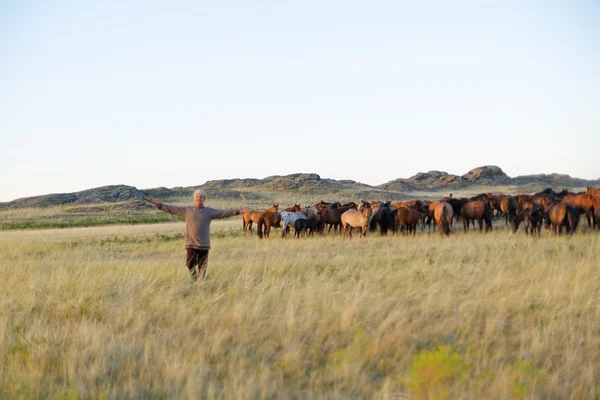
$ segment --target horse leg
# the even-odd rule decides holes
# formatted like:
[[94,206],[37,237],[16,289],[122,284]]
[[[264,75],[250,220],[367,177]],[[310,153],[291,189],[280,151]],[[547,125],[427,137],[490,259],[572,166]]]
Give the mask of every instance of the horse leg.
[[248,223],[248,229],[250,233],[250,236],[253,236],[252,226],[253,222],[251,219]]
[[480,231],[481,232],[483,232],[483,226],[482,219],[480,218],[477,220],[479,225]]
[[592,228],[591,217],[589,209],[588,208],[585,212],[585,214],[588,224],[588,228]]

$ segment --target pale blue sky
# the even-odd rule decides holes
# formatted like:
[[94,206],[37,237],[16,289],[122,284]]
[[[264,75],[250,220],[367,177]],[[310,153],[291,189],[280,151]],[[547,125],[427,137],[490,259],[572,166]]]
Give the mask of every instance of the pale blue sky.
[[355,180],[374,185],[434,169],[461,175],[480,165],[499,165],[509,176],[558,172],[589,179],[600,178],[600,3],[593,1],[386,1],[220,2],[86,1],[0,1],[0,201],[49,193],[71,192],[111,184],[125,184],[143,188],[199,185],[211,179],[254,178],[310,171],[327,178]]

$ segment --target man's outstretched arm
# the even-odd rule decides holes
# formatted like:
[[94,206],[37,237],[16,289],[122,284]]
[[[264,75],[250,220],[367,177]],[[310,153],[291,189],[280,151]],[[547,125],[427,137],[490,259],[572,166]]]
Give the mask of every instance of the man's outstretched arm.
[[170,205],[165,204],[152,200],[144,198],[144,200],[145,200],[153,204],[155,208],[161,211],[171,214],[179,216],[185,216],[185,207],[181,207]]
[[242,214],[248,210],[248,208],[246,207],[239,207],[241,208],[231,209],[213,209],[212,218],[215,219],[228,218],[237,215]]

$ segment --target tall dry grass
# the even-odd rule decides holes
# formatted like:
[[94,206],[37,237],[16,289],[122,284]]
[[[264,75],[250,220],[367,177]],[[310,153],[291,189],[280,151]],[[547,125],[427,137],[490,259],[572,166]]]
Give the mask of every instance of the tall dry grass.
[[599,234],[533,239],[500,231],[489,234],[457,233],[449,238],[423,234],[412,237],[377,237],[347,240],[332,236],[295,240],[274,238],[266,240],[240,236],[241,221],[234,219],[214,224],[207,281],[191,283],[185,266],[182,234],[173,231],[157,234],[150,225],[145,232],[104,231],[78,237],[58,235],[47,241],[48,231],[21,237],[0,236],[0,360],[0,397],[105,398],[483,398],[596,398],[600,396],[600,279]]

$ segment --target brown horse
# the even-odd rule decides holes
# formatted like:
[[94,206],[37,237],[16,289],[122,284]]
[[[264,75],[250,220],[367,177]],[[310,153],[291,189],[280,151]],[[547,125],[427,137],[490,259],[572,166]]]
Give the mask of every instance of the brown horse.
[[545,210],[545,223],[546,229],[549,229],[556,234],[562,234],[562,228],[565,227],[570,235],[574,233],[579,223],[579,214],[575,208],[571,204],[565,203],[558,203],[551,206]]
[[412,201],[406,201],[402,202],[398,201],[399,202],[392,202],[390,205],[390,206],[395,208],[406,207],[410,207],[414,204],[413,203]]
[[532,202],[537,205],[544,209],[547,208],[552,205],[560,202],[562,198],[556,197],[557,196],[550,194],[540,193],[532,196]]
[[450,204],[444,202],[440,202],[435,208],[434,212],[434,216],[436,223],[437,223],[441,233],[448,236],[451,231],[450,228],[453,216],[453,210]]
[[301,211],[301,207],[300,204],[295,204],[294,206],[286,208],[282,211],[297,212]]
[[594,197],[593,203],[594,213],[594,227],[600,229],[600,197]]
[[410,234],[412,232],[414,236],[416,233],[416,227],[419,221],[425,218],[425,214],[412,207],[399,207],[396,211],[396,226],[404,233]]
[[586,193],[594,197],[600,197],[600,190],[599,188],[587,187]]
[[341,215],[345,212],[356,207],[356,204],[352,202],[341,206],[338,202],[333,208],[331,205],[322,210],[321,219],[321,223],[329,225],[328,233],[331,232],[332,227],[334,229],[334,233],[339,230],[341,232],[342,221],[341,220]]
[[493,195],[492,193],[488,193],[488,202],[490,206],[492,213],[496,210],[496,217],[498,218],[499,216],[503,214],[503,212],[501,208],[501,204],[502,200],[507,195]]
[[435,232],[435,224],[432,224],[432,221],[435,221],[434,213],[437,206],[442,203],[442,199],[437,201],[432,201],[427,205],[426,212],[426,222],[425,222],[429,227],[429,232],[433,227],[433,232]]
[[352,228],[361,228],[361,237],[365,237],[372,217],[372,211],[370,207],[363,207],[361,211],[350,209],[342,214],[341,218],[344,235],[344,237],[347,236],[352,237]]
[[280,228],[280,214],[276,212],[265,212],[259,219],[257,223],[257,231],[259,239],[263,239],[263,231],[264,233],[264,237],[269,238],[270,232],[271,227]]
[[250,232],[251,237],[253,234],[252,230],[252,226],[253,222],[257,223],[262,215],[266,212],[278,212],[278,204],[273,204],[271,208],[261,211],[253,211],[247,210],[243,215],[243,228],[244,236],[246,236],[247,228]]
[[521,222],[524,222],[526,236],[530,233],[533,235],[537,232],[539,237],[541,233],[541,225],[543,217],[543,211],[538,207],[528,207],[530,208],[525,208],[516,215],[512,222],[512,232],[515,233],[518,229]]
[[411,207],[419,211],[424,212],[425,212],[424,207],[424,202],[418,199],[417,200],[413,200],[401,202],[392,202],[391,201],[390,206],[394,208],[407,207]]
[[332,203],[325,202],[322,200],[314,206],[318,208],[318,209],[322,211],[331,205]]
[[594,197],[589,194],[580,194],[576,195],[568,195],[563,198],[561,202],[571,204],[575,208],[580,215],[585,214],[588,223],[588,227],[592,227],[591,220],[593,213],[593,201]]
[[521,205],[521,210],[536,208],[542,208],[543,210],[543,206],[540,206],[531,200],[528,201],[524,201]]
[[506,225],[513,220],[520,208],[517,199],[511,196],[501,196],[500,205],[500,210],[504,213],[505,217],[505,223]]
[[521,209],[525,208],[523,206],[523,205],[528,202],[531,202],[532,200],[532,195],[521,194],[513,197],[517,198],[516,199]]
[[481,200],[475,200],[467,202],[463,205],[460,211],[460,215],[463,220],[464,230],[467,231],[469,230],[469,222],[470,220],[474,221],[477,220],[481,231],[483,231],[483,222],[485,222],[486,232],[492,230],[491,209],[488,203]]

